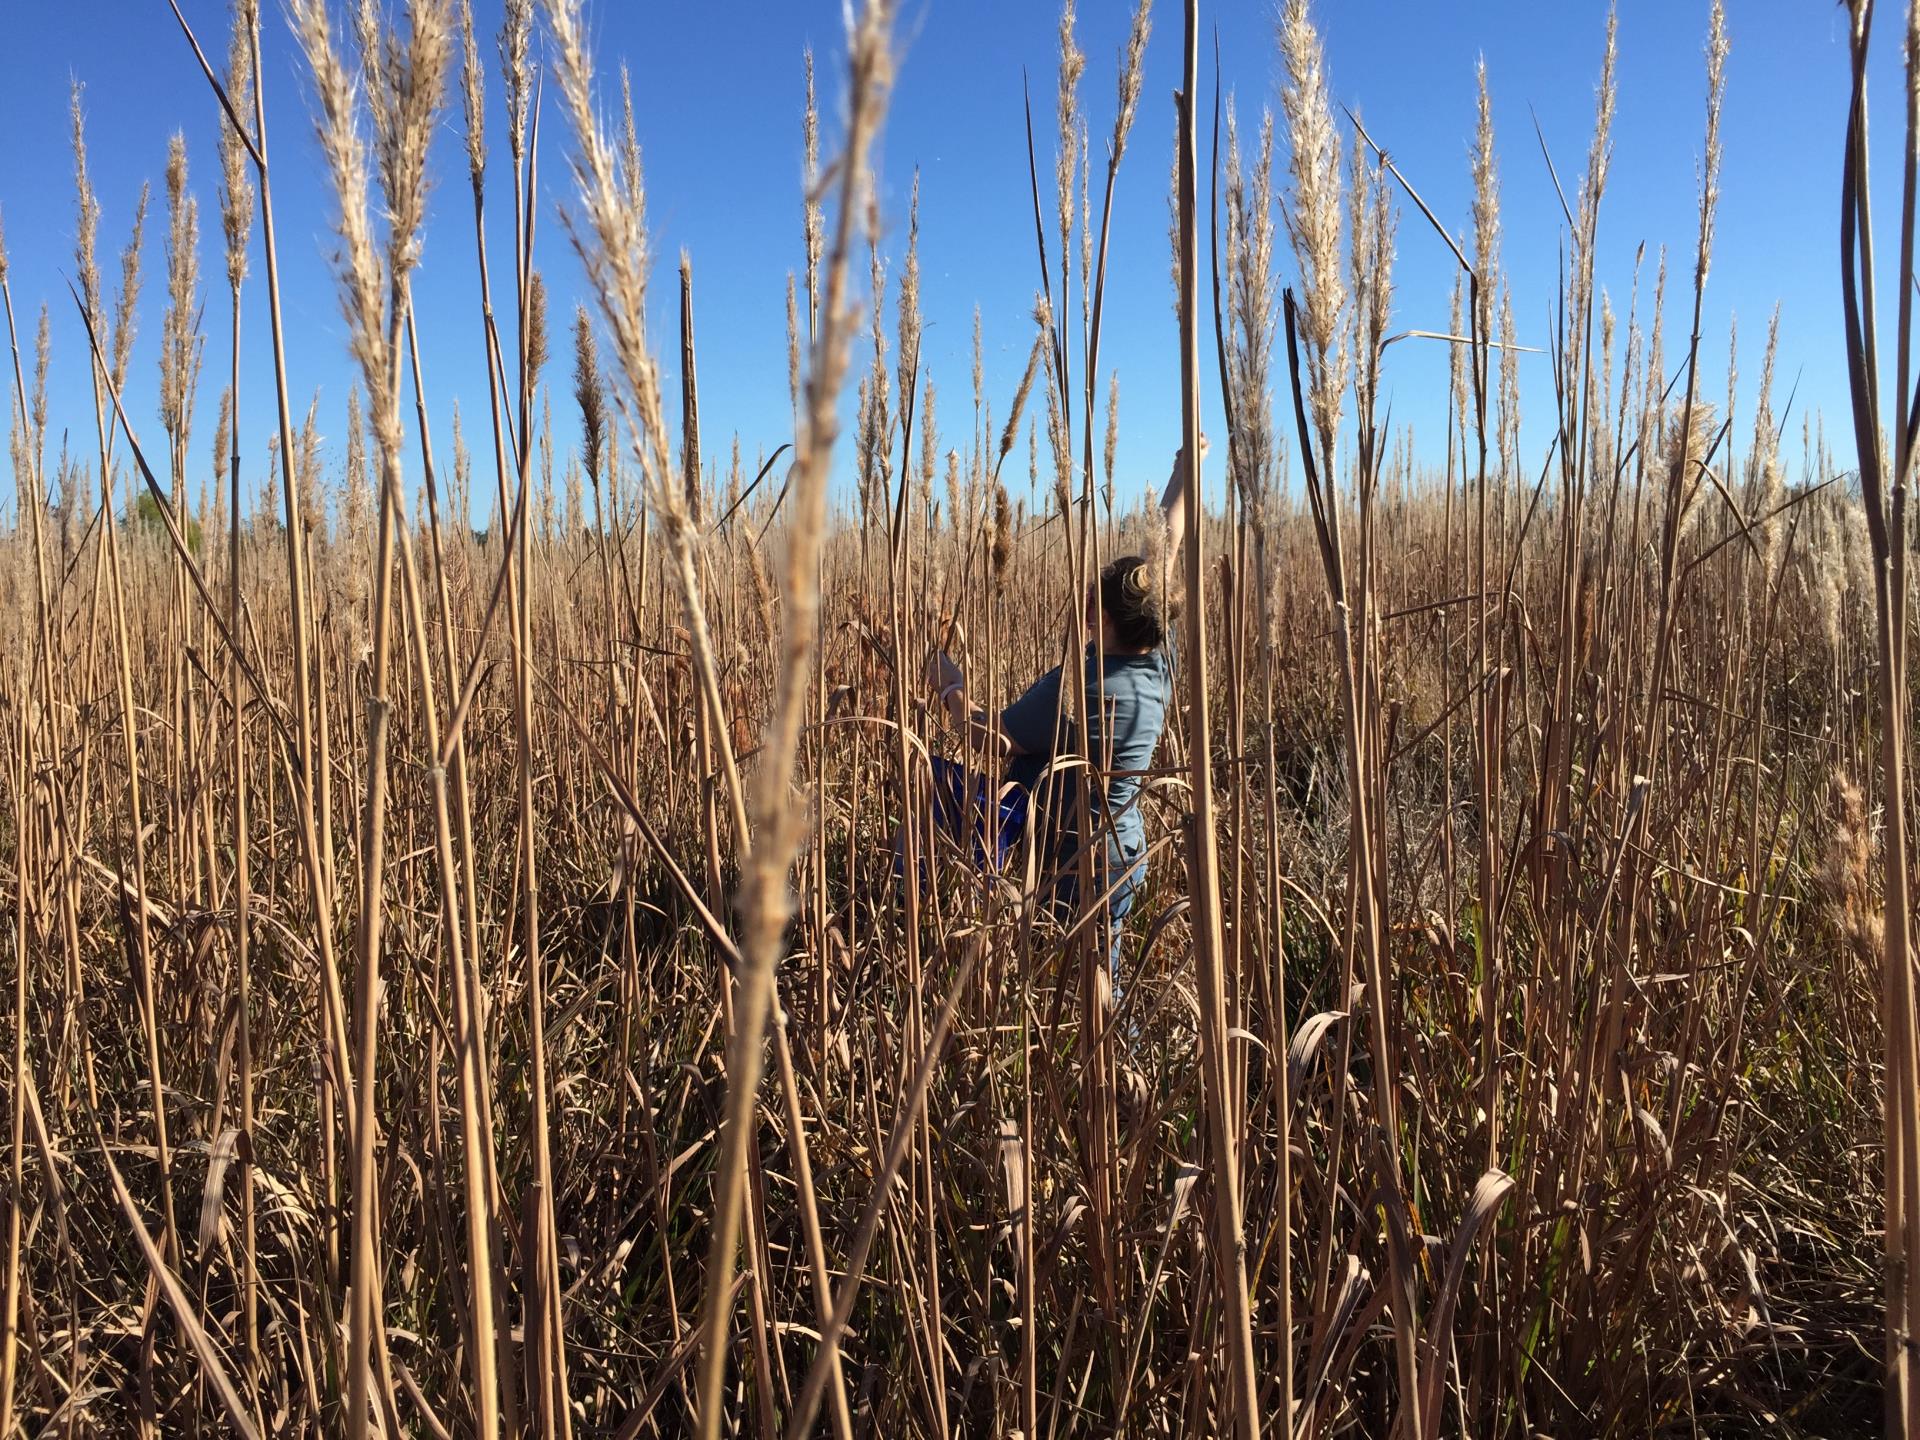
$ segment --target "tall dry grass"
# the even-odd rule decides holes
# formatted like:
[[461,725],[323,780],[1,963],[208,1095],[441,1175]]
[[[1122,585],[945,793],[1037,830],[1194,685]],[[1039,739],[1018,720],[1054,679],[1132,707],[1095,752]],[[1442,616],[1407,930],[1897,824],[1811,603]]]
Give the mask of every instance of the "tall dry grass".
[[[1567,263],[1557,296],[1512,296],[1487,73],[1460,182],[1400,171],[1387,136],[1342,113],[1306,0],[1277,14],[1278,114],[1245,126],[1200,73],[1198,3],[1159,23],[1184,46],[1172,198],[1186,453],[1214,458],[1176,565],[1181,699],[1144,793],[1152,868],[1112,986],[1092,924],[1042,907],[1035,842],[988,874],[932,822],[927,756],[960,743],[919,691],[924,654],[946,648],[989,708],[1089,641],[1079,596],[1105,558],[1168,543],[1124,476],[1166,459],[1127,454],[1100,339],[1116,187],[1131,183],[1151,6],[1137,4],[1103,112],[1066,5],[1050,131],[1029,121],[1035,313],[978,319],[971,392],[924,361],[919,213],[884,215],[873,160],[892,75],[892,6],[871,0],[853,21],[839,137],[820,124],[806,57],[800,250],[786,296],[792,440],[753,456],[698,397],[694,261],[680,265],[678,367],[662,366],[639,136],[595,67],[579,0],[510,0],[491,48],[464,3],[292,7],[311,93],[269,95],[258,6],[241,0],[219,67],[180,21],[224,125],[218,172],[226,296],[209,331],[185,147],[168,157],[160,440],[121,404],[139,342],[142,198],[116,284],[103,278],[82,95],[74,95],[77,303],[90,352],[57,356],[23,311],[0,243],[18,509],[0,543],[7,1222],[0,1327],[0,1434],[995,1435],[1908,1434],[1920,1419],[1908,1353],[1920,1205],[1907,764],[1906,492],[1918,401],[1882,433],[1864,82],[1874,5],[1854,0],[1844,228],[1856,468],[1841,472],[1818,425],[1772,394],[1777,327],[1747,417],[1700,326],[1714,257],[1721,99],[1739,73],[1719,6],[1705,11],[1704,164],[1684,329],[1669,329],[1664,251],[1615,278],[1600,267],[1618,46],[1609,25],[1585,170],[1562,174]],[[339,221],[339,286],[357,371],[342,475],[329,481],[288,396],[270,165],[267,110],[312,114]],[[464,139],[488,380],[438,445],[411,290],[437,128]],[[1417,454],[1382,402],[1401,341],[1450,349],[1445,451]],[[564,375],[547,362],[557,303],[535,264],[543,164],[570,167],[559,218],[584,267]],[[1408,246],[1442,246],[1458,267],[1449,332],[1405,331],[1393,264]],[[241,454],[239,337],[263,311],[273,337],[276,433],[264,456]],[[50,365],[85,366],[97,413],[86,452],[48,453]],[[1554,374],[1552,414],[1520,443],[1515,312],[1557,317],[1528,347]],[[1909,104],[1894,385],[1909,394],[1916,118]],[[1014,390],[989,393],[979,338],[1008,325],[1031,352]],[[193,460],[205,377],[221,375],[210,485]],[[1200,395],[1217,384],[1228,432],[1201,443]],[[512,216],[507,253],[489,253],[489,205]],[[505,136],[485,134],[489,85],[505,91]],[[835,456],[855,474],[852,505],[831,505]],[[1026,429],[1029,490],[1004,472]],[[851,371],[858,422],[836,434]]]

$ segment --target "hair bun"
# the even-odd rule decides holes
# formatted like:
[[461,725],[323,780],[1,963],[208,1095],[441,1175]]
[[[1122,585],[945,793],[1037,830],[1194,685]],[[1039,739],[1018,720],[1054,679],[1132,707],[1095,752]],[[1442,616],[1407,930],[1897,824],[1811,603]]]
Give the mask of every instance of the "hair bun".
[[1128,555],[1110,562],[1102,571],[1100,583],[1100,604],[1113,623],[1122,644],[1135,648],[1148,648],[1164,642],[1164,621],[1161,605],[1153,583],[1154,569],[1139,555]]

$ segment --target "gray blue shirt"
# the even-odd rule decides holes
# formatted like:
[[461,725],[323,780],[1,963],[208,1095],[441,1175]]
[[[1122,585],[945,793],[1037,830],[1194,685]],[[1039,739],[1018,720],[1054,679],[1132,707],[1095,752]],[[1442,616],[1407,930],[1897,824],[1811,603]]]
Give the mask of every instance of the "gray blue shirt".
[[[1105,781],[1090,797],[1092,822],[1097,832],[1112,818],[1108,852],[1114,862],[1136,860],[1145,850],[1145,829],[1137,798],[1164,727],[1172,693],[1172,675],[1166,655],[1160,649],[1144,654],[1099,654],[1089,645],[1085,662],[1092,735],[1085,752]],[[1054,667],[1007,707],[1001,714],[1001,731],[1025,753],[1008,761],[1006,777],[1032,790],[1058,752],[1073,751],[1070,695],[1062,702],[1062,668]],[[1070,824],[1057,800],[1035,797],[1041,808],[1056,811],[1056,825]],[[1053,794],[1063,797],[1072,791],[1056,783]]]

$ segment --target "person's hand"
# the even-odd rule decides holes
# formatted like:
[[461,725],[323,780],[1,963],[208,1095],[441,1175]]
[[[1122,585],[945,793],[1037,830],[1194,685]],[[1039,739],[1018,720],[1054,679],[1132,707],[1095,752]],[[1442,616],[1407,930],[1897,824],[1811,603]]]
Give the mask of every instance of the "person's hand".
[[964,685],[964,676],[958,665],[942,651],[935,649],[929,657],[926,670],[927,687],[936,695],[942,697],[950,687]]

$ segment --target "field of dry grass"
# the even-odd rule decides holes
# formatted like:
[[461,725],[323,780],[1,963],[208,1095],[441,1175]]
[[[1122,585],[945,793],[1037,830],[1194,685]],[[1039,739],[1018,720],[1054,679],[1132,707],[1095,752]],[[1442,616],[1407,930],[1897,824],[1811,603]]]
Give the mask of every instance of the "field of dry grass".
[[[93,355],[51,355],[2,259],[19,506],[0,542],[0,974],[9,1015],[0,1435],[1645,1436],[1918,1433],[1920,1401],[1901,1339],[1920,1310],[1920,1241],[1907,777],[1907,422],[1881,428],[1863,99],[1848,148],[1845,233],[1856,458],[1834,459],[1817,423],[1775,411],[1772,345],[1752,415],[1703,359],[1700,289],[1709,281],[1726,43],[1717,3],[1707,37],[1700,228],[1632,277],[1594,273],[1614,99],[1611,31],[1584,169],[1562,161],[1565,289],[1551,299],[1552,445],[1519,447],[1512,298],[1501,276],[1498,165],[1483,82],[1469,233],[1450,240],[1405,175],[1332,107],[1306,0],[1281,6],[1272,128],[1247,130],[1203,100],[1186,111],[1174,186],[1188,436],[1203,386],[1226,402],[1182,576],[1177,706],[1145,797],[1151,871],[1114,990],[1090,931],[1038,904],[1032,844],[987,875],[931,823],[927,759],[957,739],[922,689],[922,656],[943,646],[989,708],[1087,642],[1079,596],[1103,558],[1166,544],[1157,517],[1119,506],[1098,336],[1107,247],[1147,46],[1185,41],[1188,95],[1200,97],[1195,6],[1140,4],[1110,113],[1090,98],[1070,3],[1052,117],[1035,115],[1034,220],[1044,292],[1018,394],[921,366],[916,210],[904,255],[875,237],[871,149],[890,83],[890,6],[867,0],[824,155],[810,102],[805,249],[789,294],[792,448],[754,459],[702,450],[691,269],[680,271],[678,332],[654,334],[641,152],[583,40],[579,0],[509,0],[500,38],[474,37],[463,4],[411,0],[390,36],[378,8],[290,0],[311,88],[264,95],[256,80],[262,22],[241,0],[230,42],[179,47],[226,113],[216,227],[200,219],[177,151],[165,193],[161,429],[124,412],[139,253],[113,279],[95,261],[95,213],[77,94],[78,269]],[[290,118],[315,115],[338,203],[341,292],[360,382],[342,470],[277,375],[242,377],[240,326],[270,326],[282,354],[271,194]],[[475,220],[510,209],[516,245],[479,244],[491,393],[436,413],[420,374],[410,278],[436,126],[465,135]],[[1456,246],[1451,418],[1444,444],[1417,453],[1378,415],[1398,248]],[[239,465],[233,387],[278,381],[279,432],[268,472]],[[589,277],[576,311],[531,266],[538,227],[563,223]],[[49,419],[48,368],[86,367],[95,416]],[[1910,147],[1896,403],[1912,385]],[[529,200],[541,167],[572,166],[563,221]],[[435,233],[464,244],[465,195],[442,184]],[[481,134],[486,87],[504,87],[506,133]],[[212,474],[195,403],[218,390]],[[1858,65],[1872,0],[1851,0]]]

